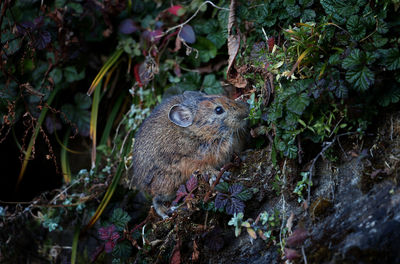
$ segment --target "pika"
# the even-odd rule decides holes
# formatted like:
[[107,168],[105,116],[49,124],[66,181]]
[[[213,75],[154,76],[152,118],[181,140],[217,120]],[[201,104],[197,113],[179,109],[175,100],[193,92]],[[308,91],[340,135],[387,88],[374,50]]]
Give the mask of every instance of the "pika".
[[230,99],[224,96],[209,95],[199,92],[186,92],[181,95],[171,97],[160,103],[144,121],[135,135],[132,160],[133,172],[130,184],[153,196],[153,205],[156,211],[161,217],[166,218],[166,210],[162,203],[173,199],[179,186],[188,180],[194,171],[201,171],[214,170],[229,161],[233,153],[240,151],[246,130],[249,111],[248,104]]

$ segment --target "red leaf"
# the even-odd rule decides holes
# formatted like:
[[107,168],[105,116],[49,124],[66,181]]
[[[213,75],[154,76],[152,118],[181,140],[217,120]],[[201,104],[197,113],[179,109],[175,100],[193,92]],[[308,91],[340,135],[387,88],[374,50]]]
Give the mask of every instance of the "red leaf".
[[290,237],[288,237],[286,241],[288,246],[292,246],[292,247],[301,245],[308,236],[307,230],[306,230],[303,228],[298,228],[292,233]]
[[101,240],[108,240],[112,237],[115,232],[115,228],[116,229],[114,225],[109,225],[111,226],[103,227],[99,228],[98,233]]
[[182,16],[185,12],[185,11],[182,6],[178,5],[174,5],[176,6],[173,6],[169,8],[168,7],[168,12],[176,16]]
[[301,256],[296,250],[288,248],[284,248],[284,252],[287,259],[290,260],[291,260],[301,257]]
[[184,185],[180,185],[180,186],[176,193],[176,198],[172,203],[175,205],[176,204],[184,197],[188,194]]
[[269,53],[270,51],[271,53],[274,46],[275,42],[275,38],[274,37],[270,37],[267,42],[268,46]]
[[192,175],[190,179],[186,182],[186,187],[188,192],[192,192],[197,186],[198,185],[198,181],[196,176]]
[[139,71],[140,64],[136,64],[134,67],[134,75],[135,79],[137,82],[139,86],[140,87],[144,86],[143,85],[140,78]]
[[180,264],[181,262],[180,246],[180,242],[179,239],[174,247],[171,259],[170,260],[170,264]]

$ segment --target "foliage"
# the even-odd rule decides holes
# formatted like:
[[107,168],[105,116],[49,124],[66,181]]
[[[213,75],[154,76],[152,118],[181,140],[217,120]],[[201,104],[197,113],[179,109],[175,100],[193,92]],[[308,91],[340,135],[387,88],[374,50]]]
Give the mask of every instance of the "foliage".
[[218,210],[225,210],[227,214],[234,215],[238,214],[243,212],[245,207],[244,201],[250,200],[253,194],[252,190],[244,188],[244,186],[238,183],[230,185],[226,182],[222,182],[216,186],[217,194],[215,200],[215,208]]
[[280,222],[279,211],[275,210],[273,214],[269,214],[269,213],[265,211],[259,214],[259,215],[255,221],[250,218],[245,221],[242,220],[244,216],[242,212],[238,214],[235,213],[227,225],[231,225],[235,227],[235,236],[238,237],[241,233],[242,227],[246,228],[247,234],[249,235],[251,242],[259,237],[265,241],[275,241],[276,239],[275,234],[277,230],[280,226]]
[[302,179],[301,180],[297,182],[296,186],[293,192],[298,195],[298,202],[300,203],[304,201],[303,191],[308,189],[307,188],[310,186],[312,186],[312,182],[310,182],[309,176],[310,172],[301,172]]

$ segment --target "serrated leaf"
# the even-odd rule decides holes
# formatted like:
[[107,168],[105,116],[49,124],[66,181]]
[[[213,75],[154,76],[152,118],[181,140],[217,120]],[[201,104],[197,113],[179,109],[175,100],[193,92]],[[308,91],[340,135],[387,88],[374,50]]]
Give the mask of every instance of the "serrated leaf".
[[251,199],[253,194],[250,189],[246,189],[242,191],[238,194],[234,196],[236,197],[243,201],[246,201]]
[[345,69],[349,69],[357,67],[361,64],[362,60],[362,54],[360,50],[359,49],[355,49],[343,60],[342,65],[342,67]]
[[366,33],[366,29],[364,25],[363,25],[359,16],[357,15],[352,15],[347,21],[347,22],[346,26],[353,39],[357,41],[362,39],[365,35]]
[[186,190],[186,189],[185,185],[180,185],[180,186],[176,193],[176,198],[173,202],[173,204],[177,204],[180,200],[188,194]]
[[189,25],[184,25],[181,30],[179,34],[179,38],[180,37],[186,42],[190,44],[192,44],[196,42],[196,36],[194,32],[192,27]]
[[346,80],[352,84],[353,84],[355,89],[359,91],[366,91],[374,82],[374,74],[366,65],[359,70],[355,69],[356,70],[348,70],[346,73]]
[[202,86],[203,89],[206,94],[221,94],[223,89],[219,81],[217,81],[215,75],[213,74],[209,74],[204,77],[204,78]]
[[234,197],[231,197],[226,204],[226,205],[225,209],[228,214],[233,215],[236,213],[237,214],[241,212],[243,212],[244,208],[245,208],[245,204],[240,200]]
[[400,52],[398,48],[393,48],[384,50],[382,49],[377,51],[381,54],[382,57],[383,63],[382,65],[387,67],[388,70],[395,70],[400,68]]
[[210,41],[214,43],[217,48],[218,49],[219,49],[225,44],[227,39],[221,32],[222,31],[211,31],[211,33],[207,35],[207,37]]
[[[297,96],[293,96],[289,98],[286,105],[288,110],[298,115],[302,115],[303,112],[310,102],[310,98],[305,93],[301,93],[301,94]],[[296,120],[297,122],[297,117]]]
[[316,14],[314,10],[311,9],[307,9],[303,11],[301,17],[304,23],[305,22],[310,21],[314,21],[314,20],[316,16]]
[[294,5],[288,5],[286,8],[287,13],[292,17],[295,18],[300,16],[301,15],[301,11],[299,6],[296,4]]
[[228,197],[227,195],[222,193],[218,193],[215,199],[215,208],[218,209],[224,209],[226,205],[228,202]]
[[130,220],[131,218],[127,213],[120,208],[118,208],[114,210],[112,215],[110,221],[114,224],[118,231],[122,231]]
[[237,183],[233,184],[233,185],[229,187],[229,193],[233,196],[238,195],[244,188],[241,184]]
[[132,246],[125,240],[126,241],[119,242],[116,244],[112,251],[112,253],[113,257],[126,259],[131,256],[132,248]]
[[348,96],[348,90],[347,85],[346,87],[341,79],[340,82],[338,86],[337,86],[335,90],[335,94],[338,98],[342,98],[346,99]]
[[400,101],[400,87],[395,85],[389,90],[389,91],[384,93],[378,100],[378,102],[381,106],[385,107],[392,103],[396,103]]
[[198,181],[196,176],[192,175],[188,181],[186,183],[186,188],[188,192],[192,192],[198,185]]
[[227,193],[229,189],[229,184],[226,182],[220,182],[220,183],[216,185],[215,189],[220,192],[225,193]]
[[207,62],[211,59],[215,57],[217,53],[217,49],[213,42],[203,37],[198,37],[197,42],[192,46],[198,50],[198,55],[201,62]]

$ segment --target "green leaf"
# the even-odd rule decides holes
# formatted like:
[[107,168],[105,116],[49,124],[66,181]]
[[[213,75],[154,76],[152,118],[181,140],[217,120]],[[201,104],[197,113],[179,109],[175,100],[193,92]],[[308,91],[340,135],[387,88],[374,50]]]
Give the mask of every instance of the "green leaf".
[[246,201],[251,199],[253,194],[251,190],[250,189],[246,189],[239,193],[240,194],[235,195],[236,197],[243,201]]
[[91,98],[87,95],[83,93],[77,93],[74,97],[74,99],[78,108],[83,109],[88,109],[91,105]]
[[205,93],[208,94],[221,94],[223,91],[221,84],[217,81],[215,75],[213,74],[209,74],[204,77],[204,78],[202,87]]
[[393,48],[384,50],[382,49],[377,51],[381,54],[383,62],[383,66],[387,67],[388,70],[395,70],[400,68],[400,52],[398,48]]
[[113,249],[112,253],[113,257],[126,259],[130,257],[131,256],[132,248],[132,247],[129,242],[125,240],[126,241],[118,242]]
[[310,102],[310,98],[308,97],[306,93],[301,93],[301,94],[297,96],[293,96],[289,98],[286,105],[288,110],[292,112],[298,114],[296,115],[301,115]]
[[374,82],[374,74],[366,65],[359,70],[358,69],[348,70],[346,73],[346,80],[352,84],[353,84],[355,89],[359,91],[366,91]]
[[222,33],[221,31],[214,31],[207,35],[207,37],[210,41],[214,43],[215,47],[216,46],[218,50],[219,49],[226,43],[226,38]]
[[383,36],[379,34],[374,34],[372,37],[373,42],[372,40],[373,45],[377,48],[379,48],[383,46],[388,42],[388,38],[381,37]]
[[356,0],[349,0],[345,1],[339,0],[321,0],[320,2],[324,9],[327,14],[332,16],[335,22],[339,24],[344,24],[349,17],[354,14],[356,14],[359,12],[359,8],[361,5],[365,5],[365,3],[360,3]]
[[128,222],[130,221],[131,217],[124,211],[120,208],[118,208],[114,210],[110,220],[112,224],[114,224],[116,227],[118,231],[123,231]]
[[65,7],[66,1],[67,0],[55,0],[55,7],[57,8],[61,8]]
[[207,62],[211,59],[215,57],[217,53],[217,49],[214,43],[209,40],[206,38],[202,37],[198,37],[196,44],[192,46],[198,50],[198,55],[201,62]]
[[73,66],[69,66],[64,69],[64,75],[67,82],[72,82],[80,80],[84,78],[85,76],[85,70],[82,70],[79,74],[77,71],[75,67]]
[[229,184],[226,182],[221,182],[223,183],[218,183],[220,184],[216,185],[215,189],[220,192],[225,193],[227,193],[229,189]]
[[383,94],[378,100],[378,102],[381,106],[385,107],[392,103],[396,103],[400,101],[400,86],[394,85],[393,85],[391,89]]
[[303,21],[304,22],[310,21],[314,21],[314,20],[316,16],[316,14],[314,10],[310,9],[307,9],[302,12],[301,18]]
[[344,59],[342,63],[342,67],[345,69],[351,69],[359,66],[362,62],[362,53],[359,49],[355,49]]
[[291,17],[295,18],[300,16],[301,15],[301,11],[299,6],[297,5],[290,5],[286,7],[286,10]]
[[341,59],[340,61],[340,55],[338,54],[334,54],[329,57],[329,61],[328,61],[330,65],[335,65],[339,63],[340,63]]
[[365,35],[366,33],[366,29],[364,25],[363,25],[359,16],[357,15],[352,15],[347,21],[347,22],[346,26],[353,39],[357,41],[362,39]]
[[55,84],[59,84],[61,81],[63,76],[62,71],[60,68],[54,68],[49,74],[49,75],[53,80]]

